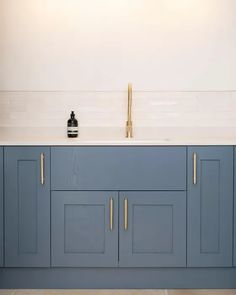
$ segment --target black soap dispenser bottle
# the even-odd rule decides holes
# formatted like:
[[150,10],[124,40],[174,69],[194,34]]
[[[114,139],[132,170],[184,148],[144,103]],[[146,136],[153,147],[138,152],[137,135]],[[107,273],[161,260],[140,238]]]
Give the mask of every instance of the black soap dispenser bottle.
[[67,123],[67,136],[70,138],[74,138],[78,137],[78,122],[76,118],[75,117],[74,111],[72,111],[70,117],[70,118]]

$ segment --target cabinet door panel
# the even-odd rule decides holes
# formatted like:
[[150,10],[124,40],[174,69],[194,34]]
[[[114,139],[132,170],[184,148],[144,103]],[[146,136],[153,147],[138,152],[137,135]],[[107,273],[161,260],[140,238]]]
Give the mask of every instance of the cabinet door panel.
[[186,190],[186,148],[182,147],[123,147],[56,147],[52,148],[52,190],[112,190],[116,191],[121,190]]
[[[5,231],[5,265],[8,267],[45,267],[50,265],[50,149],[42,147],[9,147],[5,149]],[[43,185],[41,182],[41,165],[40,156],[42,152],[45,156],[44,163],[44,167],[45,181]]]
[[[232,249],[233,203],[233,147],[191,147],[188,153],[188,266],[193,267],[226,267],[232,266]],[[196,184],[193,183],[193,177],[194,169],[196,174]],[[195,165],[193,157],[194,153],[196,154],[196,160]]]
[[3,265],[3,244],[4,240],[3,239],[3,149],[4,148],[0,147],[0,267],[4,266]]
[[[118,259],[118,193],[112,192],[70,192],[66,191],[62,192],[52,192],[52,266],[77,267],[97,267],[116,266]],[[111,214],[111,197],[113,201],[113,217],[111,222]],[[113,221],[113,228],[110,227]]]
[[[119,265],[127,267],[182,267],[186,266],[186,192],[142,192],[122,192],[120,199],[120,261]],[[127,211],[127,217],[128,227],[125,231],[125,199],[127,199],[128,206]]]

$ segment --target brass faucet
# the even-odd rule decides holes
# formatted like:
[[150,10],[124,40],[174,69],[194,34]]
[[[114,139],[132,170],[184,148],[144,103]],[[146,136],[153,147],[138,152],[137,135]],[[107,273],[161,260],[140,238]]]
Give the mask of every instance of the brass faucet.
[[128,114],[126,125],[126,138],[131,138],[133,137],[132,122],[132,85],[130,82],[128,85],[128,112],[127,116]]

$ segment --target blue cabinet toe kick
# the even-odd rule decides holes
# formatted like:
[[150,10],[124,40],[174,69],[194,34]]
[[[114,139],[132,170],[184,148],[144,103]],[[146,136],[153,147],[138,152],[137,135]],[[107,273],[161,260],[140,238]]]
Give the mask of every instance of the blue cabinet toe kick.
[[0,288],[5,289],[13,288],[28,289],[37,289],[41,288],[46,289],[113,289],[188,289],[232,289],[236,288],[236,268],[164,268],[102,268],[52,268],[6,268],[0,270]]

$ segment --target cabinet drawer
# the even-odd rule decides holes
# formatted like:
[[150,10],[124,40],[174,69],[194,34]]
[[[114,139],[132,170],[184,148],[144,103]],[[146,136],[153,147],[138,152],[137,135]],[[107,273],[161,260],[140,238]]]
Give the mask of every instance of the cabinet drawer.
[[186,190],[186,147],[75,147],[54,147],[51,152],[52,186],[52,190]]

